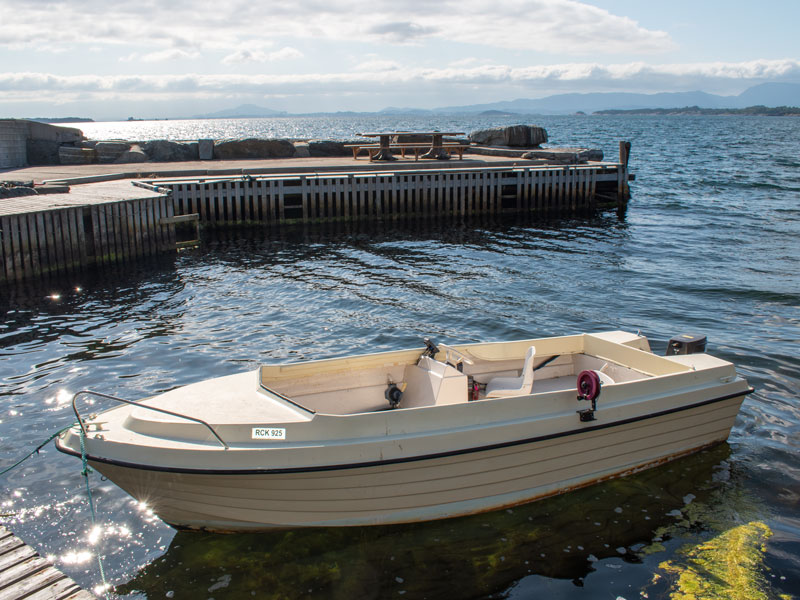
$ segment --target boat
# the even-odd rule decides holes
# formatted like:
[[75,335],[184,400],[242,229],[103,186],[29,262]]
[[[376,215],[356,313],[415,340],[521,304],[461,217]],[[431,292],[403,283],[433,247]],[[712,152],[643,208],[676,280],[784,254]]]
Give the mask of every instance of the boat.
[[[518,505],[659,465],[727,440],[744,397],[754,391],[729,362],[705,353],[705,338],[687,336],[670,339],[666,357],[652,353],[647,337],[622,330],[517,341],[448,345],[425,341],[425,347],[287,364],[268,364],[253,371],[197,382],[135,402],[84,389],[72,398],[77,422],[56,439],[58,450],[81,458],[175,528],[227,532],[291,528],[396,524],[456,517]],[[83,416],[80,411],[87,402],[114,404],[110,409]]]

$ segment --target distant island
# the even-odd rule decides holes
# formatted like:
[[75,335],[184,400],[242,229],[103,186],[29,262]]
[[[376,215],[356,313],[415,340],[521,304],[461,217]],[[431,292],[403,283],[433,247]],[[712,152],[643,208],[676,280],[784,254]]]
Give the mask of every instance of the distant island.
[[769,107],[760,105],[743,108],[701,108],[697,106],[678,108],[655,108],[623,109],[610,109],[596,111],[592,114],[603,115],[737,115],[760,116],[800,116],[800,107],[781,106],[777,107]]
[[34,121],[44,123],[67,123],[90,122],[94,122],[93,118],[83,117],[61,117],[57,118],[43,117],[37,117],[35,118],[30,118],[27,120]]

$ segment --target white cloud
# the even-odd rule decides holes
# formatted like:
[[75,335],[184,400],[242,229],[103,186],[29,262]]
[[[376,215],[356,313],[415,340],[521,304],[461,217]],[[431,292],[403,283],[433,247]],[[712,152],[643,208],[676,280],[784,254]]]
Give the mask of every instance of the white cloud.
[[157,100],[227,98],[254,96],[296,96],[309,94],[406,93],[412,88],[422,93],[434,90],[458,92],[475,85],[527,91],[530,98],[560,91],[607,91],[619,89],[630,91],[674,91],[716,88],[743,88],[765,80],[800,80],[800,60],[782,60],[762,60],[734,63],[699,63],[650,65],[639,63],[610,64],[576,63],[518,68],[500,65],[486,65],[471,67],[423,68],[413,67],[383,68],[376,62],[372,69],[326,73],[240,75],[236,74],[194,74],[105,76],[93,75],[63,76],[45,73],[0,73],[0,96],[5,100],[40,99],[43,94],[51,94],[63,100],[83,99],[106,100],[119,98]]
[[122,62],[133,62],[156,63],[177,60],[198,58],[201,54],[196,51],[189,51],[177,48],[172,48],[148,53],[143,55],[137,52],[132,53],[119,59]]
[[648,29],[629,19],[577,0],[507,0],[490,3],[483,0],[441,0],[425,3],[414,0],[371,0],[368,9],[355,8],[351,0],[306,0],[302,2],[231,0],[223,6],[213,0],[135,0],[117,0],[111,3],[101,0],[33,2],[29,0],[0,0],[0,46],[35,47],[46,39],[50,48],[71,47],[84,43],[88,34],[94,44],[143,46],[149,48],[190,48],[236,52],[249,43],[268,38],[405,43],[421,43],[427,40],[470,43],[496,47],[566,54],[661,52],[673,47],[667,32]]
[[271,52],[267,52],[257,49],[240,49],[224,57],[221,62],[224,64],[237,64],[251,62],[270,62],[295,59],[301,58],[304,56],[302,52],[292,47],[284,47],[277,51]]
[[402,68],[401,64],[396,61],[379,59],[380,58],[374,58],[358,64],[353,69],[354,71],[361,72],[395,71]]

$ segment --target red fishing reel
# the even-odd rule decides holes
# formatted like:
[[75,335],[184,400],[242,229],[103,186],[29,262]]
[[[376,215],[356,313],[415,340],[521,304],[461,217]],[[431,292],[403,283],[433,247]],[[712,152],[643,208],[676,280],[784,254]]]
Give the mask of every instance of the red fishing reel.
[[586,422],[596,420],[594,413],[596,410],[596,401],[600,394],[601,390],[601,380],[599,374],[593,370],[584,370],[578,375],[577,382],[578,401],[591,401],[591,408],[583,409],[577,411],[582,422]]

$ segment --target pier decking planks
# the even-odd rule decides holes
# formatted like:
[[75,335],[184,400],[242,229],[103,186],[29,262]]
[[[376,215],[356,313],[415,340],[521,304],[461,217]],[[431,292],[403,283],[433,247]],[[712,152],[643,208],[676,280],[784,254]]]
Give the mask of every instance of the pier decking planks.
[[70,578],[55,568],[35,551],[1,525],[0,528],[0,600],[95,600],[95,596],[82,588]]

